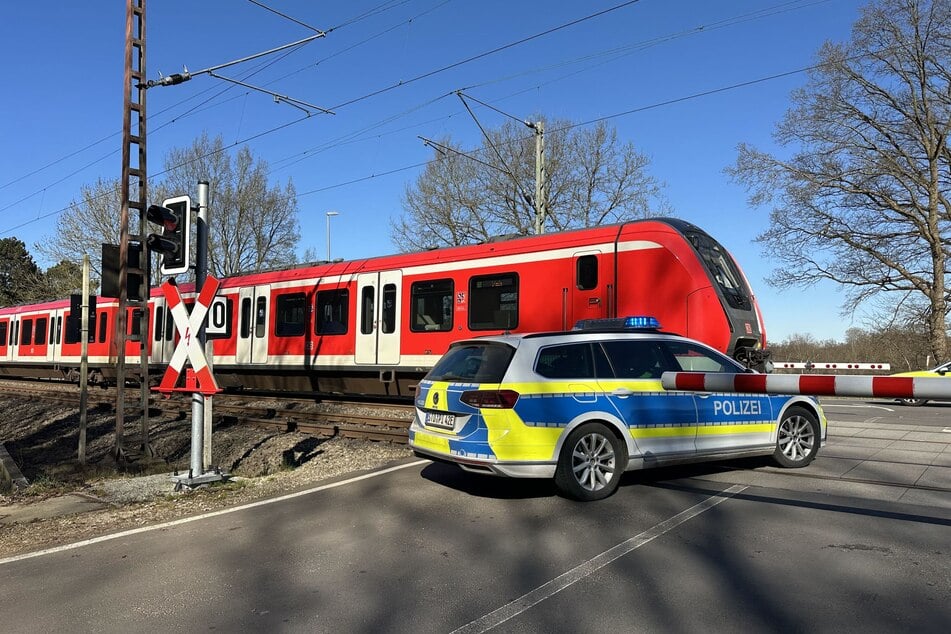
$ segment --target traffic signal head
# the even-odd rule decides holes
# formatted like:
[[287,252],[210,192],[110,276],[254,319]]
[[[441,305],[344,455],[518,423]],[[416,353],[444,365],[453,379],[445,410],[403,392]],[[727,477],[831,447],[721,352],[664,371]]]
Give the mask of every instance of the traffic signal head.
[[147,211],[147,220],[163,228],[161,234],[150,234],[146,241],[149,251],[162,253],[161,273],[165,275],[172,275],[186,272],[190,265],[190,218],[191,204],[189,196],[180,196],[164,200],[161,205],[151,205]]

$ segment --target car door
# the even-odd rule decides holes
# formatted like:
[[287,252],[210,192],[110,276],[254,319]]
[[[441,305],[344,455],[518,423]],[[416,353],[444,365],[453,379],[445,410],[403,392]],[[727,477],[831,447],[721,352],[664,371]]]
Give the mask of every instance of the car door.
[[601,346],[610,364],[610,376],[599,371],[599,385],[616,410],[620,418],[625,421],[638,448],[647,463],[654,459],[689,457],[694,454],[697,417],[694,393],[664,390],[660,379],[664,371],[671,369],[672,361],[660,341],[647,338],[618,337],[602,340]]
[[[776,422],[772,409],[770,396],[765,394],[699,393],[695,395],[697,410],[697,424],[696,445],[698,454],[711,454],[773,445],[775,441]],[[723,355],[694,342],[684,341],[667,341],[666,347],[677,364],[675,371],[718,372],[738,373],[744,371]]]

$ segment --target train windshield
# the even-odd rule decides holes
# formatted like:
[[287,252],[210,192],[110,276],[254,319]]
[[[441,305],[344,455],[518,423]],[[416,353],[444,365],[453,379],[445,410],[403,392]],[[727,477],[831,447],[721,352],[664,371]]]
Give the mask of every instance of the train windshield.
[[705,233],[698,231],[686,231],[686,236],[698,252],[713,281],[717,284],[729,304],[734,308],[748,310],[752,308],[749,291],[734,261],[722,246]]

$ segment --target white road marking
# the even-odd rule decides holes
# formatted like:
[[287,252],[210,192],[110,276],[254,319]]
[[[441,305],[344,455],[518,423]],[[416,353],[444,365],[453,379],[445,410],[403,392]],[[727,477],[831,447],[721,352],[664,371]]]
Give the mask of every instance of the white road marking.
[[273,498],[258,501],[235,507],[211,512],[201,515],[184,518],[146,527],[137,528],[37,551],[0,559],[0,565],[60,552],[147,532],[166,529],[172,527],[204,519],[228,514],[256,507],[263,506],[338,487],[408,468],[430,463],[430,460],[419,460],[412,462],[365,474],[344,480]]
[[722,492],[712,496],[672,517],[594,557],[507,604],[453,631],[452,634],[465,634],[485,632],[524,612],[535,605],[549,598],[621,557],[663,535],[683,523],[723,502],[748,488],[746,485],[734,485]]
[[822,402],[823,409],[828,409],[832,407],[847,408],[856,408],[879,409],[883,410],[894,413],[895,409],[882,406],[872,405],[849,405],[843,404]]

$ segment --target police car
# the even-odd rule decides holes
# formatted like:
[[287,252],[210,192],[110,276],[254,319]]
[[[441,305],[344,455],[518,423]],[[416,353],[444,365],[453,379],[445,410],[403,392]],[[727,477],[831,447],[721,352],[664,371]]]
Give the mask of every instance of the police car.
[[[951,370],[951,360],[934,368],[927,370],[912,371],[899,373],[891,375],[901,377],[945,377]],[[928,399],[920,398],[899,398],[898,401],[905,405],[914,406],[921,406],[928,402]]]
[[457,464],[467,471],[513,477],[554,478],[558,491],[571,498],[588,501],[607,497],[615,491],[623,471],[687,462],[769,454],[782,467],[802,467],[812,462],[826,437],[826,419],[817,400],[803,396],[667,391],[660,385],[663,371],[693,371],[739,373],[750,371],[721,353],[697,341],[661,331],[655,319],[640,317],[614,320],[590,320],[570,332],[487,336],[455,342],[416,388],[414,418],[409,431],[409,442],[417,456]]

